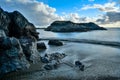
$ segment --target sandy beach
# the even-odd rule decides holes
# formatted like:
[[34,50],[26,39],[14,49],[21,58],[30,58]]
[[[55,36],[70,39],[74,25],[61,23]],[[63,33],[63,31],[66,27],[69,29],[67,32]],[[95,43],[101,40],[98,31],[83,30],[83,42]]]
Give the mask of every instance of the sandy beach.
[[[10,73],[10,74],[5,76],[3,80],[39,80],[120,80],[120,60],[119,61],[120,53],[120,49],[118,48],[112,47],[110,46],[98,45],[83,43],[63,41],[64,45],[59,47],[53,46],[51,46],[47,45],[48,42],[47,40],[43,40],[42,42],[46,42],[45,43],[47,46],[47,49],[43,51],[40,51],[40,55],[43,55],[44,53],[48,53],[48,54],[56,52],[62,52],[66,54],[67,54],[67,58],[66,56],[62,61],[62,62],[57,69],[53,70],[47,71],[43,69],[42,65],[44,65],[44,64],[40,62],[36,64],[32,64],[30,68],[30,69],[23,71]],[[80,71],[78,68],[74,67],[74,63],[76,60],[80,60],[85,66],[85,70],[84,71]],[[65,64],[63,63],[67,63],[70,65]]]

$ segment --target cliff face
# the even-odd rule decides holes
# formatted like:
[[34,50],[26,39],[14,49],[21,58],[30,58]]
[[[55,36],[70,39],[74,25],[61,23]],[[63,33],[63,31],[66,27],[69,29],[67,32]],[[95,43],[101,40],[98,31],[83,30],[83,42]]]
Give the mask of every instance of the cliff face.
[[105,28],[101,27],[96,24],[91,22],[89,23],[74,23],[70,21],[56,21],[54,22],[44,30],[48,31],[59,32],[82,32],[94,30],[107,30]]
[[36,42],[38,38],[38,32],[37,34],[35,26],[26,19],[20,12],[16,11],[10,13],[5,11],[1,8],[0,9],[0,78],[5,74],[13,71],[22,70],[28,68],[29,68],[30,65],[29,62],[30,61],[34,63],[38,61],[39,61],[40,57],[38,52],[37,50],[37,46]]

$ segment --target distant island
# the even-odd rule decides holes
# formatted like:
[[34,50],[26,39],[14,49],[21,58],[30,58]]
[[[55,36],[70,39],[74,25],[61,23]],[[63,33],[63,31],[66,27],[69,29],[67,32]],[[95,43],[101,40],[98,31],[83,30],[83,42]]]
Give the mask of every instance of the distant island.
[[108,30],[105,28],[101,27],[96,24],[92,22],[86,23],[74,23],[70,21],[54,21],[51,25],[46,28],[45,31],[59,32],[84,32],[94,30]]

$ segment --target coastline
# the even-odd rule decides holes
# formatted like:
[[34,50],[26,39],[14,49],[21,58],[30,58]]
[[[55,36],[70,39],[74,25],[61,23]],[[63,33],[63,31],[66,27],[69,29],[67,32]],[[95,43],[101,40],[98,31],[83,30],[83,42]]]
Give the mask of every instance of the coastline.
[[103,41],[95,40],[81,39],[66,39],[52,38],[41,38],[37,41],[46,40],[55,40],[66,41],[71,42],[84,43],[92,44],[101,45],[113,47],[120,48],[120,42],[110,41]]
[[[77,42],[77,44],[74,40],[74,42],[70,41],[65,41],[64,39],[64,45],[60,47],[51,46],[47,48],[49,49],[44,51],[48,53],[52,53],[52,51],[56,52],[57,51],[64,51],[65,53],[69,53],[67,54],[69,59],[67,60],[71,63],[73,62],[70,60],[74,60],[73,56],[77,58],[80,57],[80,59],[85,65],[86,66],[85,71],[79,71],[67,65],[61,64],[60,68],[53,70],[47,71],[42,68],[43,63],[39,62],[36,64],[31,64],[31,67],[27,70],[26,70],[15,72],[10,73],[3,78],[2,80],[8,80],[6,79],[13,80],[80,80],[78,79],[85,80],[118,80],[120,79],[119,72],[119,54],[116,56],[113,56],[111,54],[111,53],[114,55],[115,54],[120,52],[117,52],[113,53],[111,52],[110,54],[110,55],[104,55],[107,53],[103,52],[105,53],[100,52],[105,49],[101,48],[99,48],[103,45],[93,45],[92,47],[94,46],[94,48],[89,49],[88,52],[89,53],[86,53],[87,49],[86,48],[88,48],[87,44]],[[106,46],[103,46],[109,48],[107,49],[113,49],[112,51],[119,50],[118,48],[114,48]],[[98,51],[92,51],[90,50],[94,49],[101,49]],[[85,52],[83,50],[82,52],[83,48],[82,44],[83,45],[85,45]],[[46,42],[48,42],[45,40],[41,40]],[[43,54],[43,52],[40,52],[40,54]],[[89,46],[92,44],[88,44]],[[112,56],[113,57],[111,58],[111,57],[108,56]],[[82,46],[81,48],[78,47]],[[92,52],[89,52],[89,50],[91,51]],[[115,62],[114,59],[112,58],[115,58]],[[49,51],[50,49],[51,51],[51,52]],[[99,53],[96,53],[97,52]]]

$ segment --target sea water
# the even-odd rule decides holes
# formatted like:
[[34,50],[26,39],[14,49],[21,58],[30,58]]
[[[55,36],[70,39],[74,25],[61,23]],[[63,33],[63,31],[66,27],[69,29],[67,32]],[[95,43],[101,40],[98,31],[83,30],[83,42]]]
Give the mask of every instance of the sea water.
[[66,39],[86,39],[90,40],[88,39],[93,40],[107,41],[111,41],[120,42],[120,28],[108,28],[108,30],[99,30],[84,32],[73,32],[65,33],[61,33],[57,32],[59,33],[49,31],[45,31],[42,29],[40,29],[36,30],[40,33],[39,37],[42,38],[51,38]]

